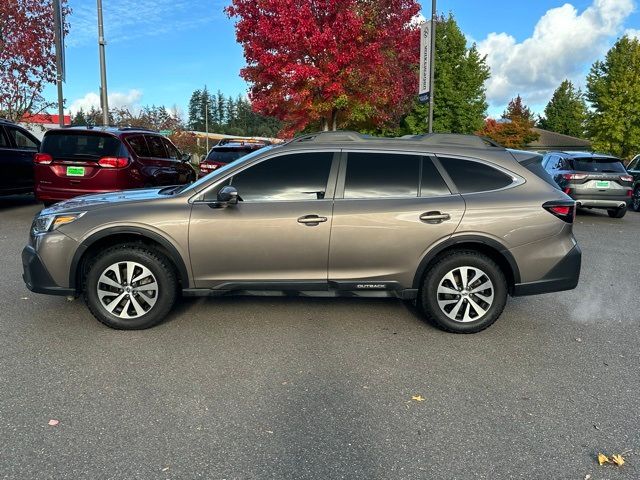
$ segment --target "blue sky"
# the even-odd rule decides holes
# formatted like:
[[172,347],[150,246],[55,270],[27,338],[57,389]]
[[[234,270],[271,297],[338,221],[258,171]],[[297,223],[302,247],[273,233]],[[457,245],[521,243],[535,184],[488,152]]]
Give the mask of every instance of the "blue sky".
[[[581,86],[591,64],[602,56],[622,33],[640,35],[640,14],[636,0],[489,0],[438,0],[438,12],[453,14],[470,42],[476,42],[492,68],[492,77],[486,86],[491,115],[499,115],[510,98],[519,93],[535,111],[542,111],[554,88],[565,78],[569,78]],[[233,22],[222,11],[230,0],[103,0],[107,54],[108,87],[111,105],[127,106],[134,109],[150,104],[175,106],[184,113],[192,91],[206,84],[211,91],[221,90],[225,95],[245,94],[247,86],[238,75],[244,61],[241,47],[235,41]],[[70,33],[66,40],[67,80],[63,90],[71,110],[98,104],[99,72],[97,39],[96,4],[94,0],[68,0],[73,12],[69,18]],[[431,1],[422,1],[425,17],[430,15]],[[55,99],[55,87],[49,87],[44,94],[51,100]]]

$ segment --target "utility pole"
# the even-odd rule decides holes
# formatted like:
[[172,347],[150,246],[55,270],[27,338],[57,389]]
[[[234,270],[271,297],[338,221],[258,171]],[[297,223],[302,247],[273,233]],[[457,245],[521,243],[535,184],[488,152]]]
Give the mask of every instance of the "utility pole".
[[58,103],[58,110],[59,126],[64,127],[64,106],[63,89],[62,84],[64,80],[64,54],[63,37],[64,33],[63,28],[63,21],[60,0],[54,0],[52,4],[54,11],[54,31],[55,39],[56,61],[56,76]]
[[430,43],[430,68],[429,91],[429,109],[428,130],[429,134],[433,132],[433,121],[434,99],[434,82],[435,60],[435,48],[436,26],[436,0],[432,0],[431,32]]
[[[209,138],[208,133],[209,135],[208,128],[208,102],[209,98],[207,97],[205,100],[205,122],[206,142],[206,155],[208,155],[209,151]],[[206,90],[206,85],[205,87],[205,92]]]
[[99,48],[101,86],[100,90],[101,98],[101,104],[103,116],[103,123],[105,126],[109,125],[109,112],[107,90],[105,48],[106,42],[104,36],[103,19],[102,0],[97,0],[98,26],[98,32],[99,36],[98,40]]

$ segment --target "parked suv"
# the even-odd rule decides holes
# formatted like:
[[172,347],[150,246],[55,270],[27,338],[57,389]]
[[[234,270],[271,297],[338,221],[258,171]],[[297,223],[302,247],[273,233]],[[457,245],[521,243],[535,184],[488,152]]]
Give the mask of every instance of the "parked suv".
[[95,127],[72,127],[46,131],[39,153],[35,156],[35,181],[37,198],[46,204],[50,204],[84,194],[103,193],[136,188],[183,184],[194,181],[197,173],[189,163],[189,156],[181,154],[169,139],[156,132],[135,128]]
[[34,188],[33,171],[33,159],[40,145],[39,141],[25,129],[7,120],[0,119],[0,195],[20,194],[33,192]]
[[270,144],[270,142],[260,140],[246,139],[223,139],[211,149],[206,157],[200,164],[200,177],[204,176],[221,167],[263,147]]
[[477,332],[491,325],[501,314],[509,294],[517,296],[573,289],[578,282],[582,254],[573,235],[574,200],[531,171],[540,167],[540,154],[507,150],[484,142],[480,137],[436,134],[397,139],[369,138],[350,132],[332,132],[299,137],[281,146],[266,147],[225,166],[191,185],[85,197],[43,210],[34,218],[30,239],[22,254],[25,283],[33,292],[66,295],[83,295],[89,308],[98,320],[113,328],[138,329],[155,325],[167,315],[180,291],[183,295],[282,294],[395,297],[415,301],[426,317],[445,330],[463,333]]
[[626,213],[627,207],[631,201],[633,178],[626,170],[620,159],[604,154],[580,152],[549,152],[544,156],[543,165],[561,189],[568,195],[576,201],[578,207],[606,209],[611,218],[622,218]]
[[629,174],[633,177],[633,192],[631,206],[634,211],[640,212],[640,155],[636,155],[633,159],[628,165],[627,170]]

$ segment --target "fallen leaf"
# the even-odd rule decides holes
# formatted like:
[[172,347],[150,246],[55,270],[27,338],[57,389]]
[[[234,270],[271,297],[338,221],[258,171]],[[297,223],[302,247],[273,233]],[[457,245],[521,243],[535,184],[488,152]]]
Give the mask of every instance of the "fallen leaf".
[[605,455],[601,453],[599,453],[598,456],[598,462],[600,466],[604,465],[605,463],[609,463],[611,462],[609,458]]
[[411,400],[416,400],[414,401],[420,402],[425,401],[425,398],[420,395],[414,395]]
[[57,426],[59,424],[59,420],[51,419],[50,421],[49,419],[48,425],[53,426]]
[[162,472],[168,471],[169,469],[169,467],[166,467],[162,469]]
[[622,466],[625,462],[623,456],[619,454],[615,454],[613,455],[612,456],[612,462],[614,463],[618,466]]
[[590,474],[587,474],[584,478],[584,480],[590,480],[592,478]]

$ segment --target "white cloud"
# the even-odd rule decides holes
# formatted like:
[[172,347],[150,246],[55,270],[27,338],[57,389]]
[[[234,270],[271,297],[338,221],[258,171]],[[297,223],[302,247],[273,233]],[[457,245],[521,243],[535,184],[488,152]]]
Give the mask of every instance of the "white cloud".
[[[108,94],[109,109],[124,107],[134,110],[139,106],[142,96],[142,92],[137,89],[132,89],[127,92],[113,92]],[[73,114],[82,108],[85,111],[90,110],[92,107],[98,109],[100,108],[100,98],[98,93],[93,92],[89,92],[82,97],[73,101],[70,105],[68,110]]]
[[624,34],[631,38],[634,38],[640,40],[640,29],[632,29],[630,28],[625,30]]
[[512,36],[506,33],[492,33],[478,43],[478,48],[481,53],[487,55],[487,61],[491,69],[491,77],[487,83],[487,98],[493,106],[506,104],[515,95],[520,94],[527,102],[535,104],[545,102],[563,79],[568,78],[580,81],[584,74],[585,68],[604,53],[612,38],[620,33],[625,20],[635,9],[634,0],[593,0],[592,4],[581,13],[572,5],[567,3],[559,7],[548,10],[538,21],[531,36],[520,43]]

